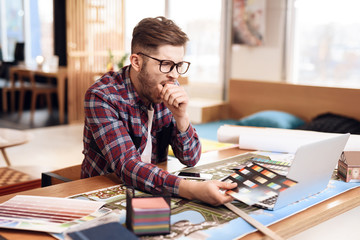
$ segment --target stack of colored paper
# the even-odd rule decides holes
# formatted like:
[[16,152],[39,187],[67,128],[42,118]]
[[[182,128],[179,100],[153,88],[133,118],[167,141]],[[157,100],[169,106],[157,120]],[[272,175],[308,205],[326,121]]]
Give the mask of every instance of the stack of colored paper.
[[138,235],[152,235],[170,233],[170,207],[164,199],[163,197],[153,197],[149,198],[132,198],[133,229],[134,233]]

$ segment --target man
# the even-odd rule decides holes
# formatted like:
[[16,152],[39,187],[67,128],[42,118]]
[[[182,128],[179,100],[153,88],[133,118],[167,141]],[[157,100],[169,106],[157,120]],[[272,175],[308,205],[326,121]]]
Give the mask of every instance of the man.
[[213,205],[219,205],[232,200],[230,196],[223,194],[218,190],[235,188],[237,184],[230,184],[218,181],[199,182],[182,179],[159,168],[155,164],[167,160],[168,146],[171,145],[176,157],[186,166],[194,166],[200,158],[201,146],[197,133],[190,123],[187,113],[188,97],[184,89],[179,85],[177,78],[188,70],[190,63],[183,60],[187,38],[186,34],[170,20],[163,17],[142,19],[134,29],[131,47],[130,65],[123,68],[118,72],[108,72],[92,86],[87,91],[85,97],[84,158],[82,165],[82,178],[115,172],[124,183],[143,191],[155,193],[164,188],[175,195],[190,199],[197,199]]

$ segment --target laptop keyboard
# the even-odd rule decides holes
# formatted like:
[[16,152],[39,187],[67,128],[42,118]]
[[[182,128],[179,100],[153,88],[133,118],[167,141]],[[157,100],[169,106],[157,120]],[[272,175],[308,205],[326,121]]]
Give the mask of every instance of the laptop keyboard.
[[275,195],[271,197],[261,201],[259,203],[270,206],[274,205],[278,196],[279,195]]

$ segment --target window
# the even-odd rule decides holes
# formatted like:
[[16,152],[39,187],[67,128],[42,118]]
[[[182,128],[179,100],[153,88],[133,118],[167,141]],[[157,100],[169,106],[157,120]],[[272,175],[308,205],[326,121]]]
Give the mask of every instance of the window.
[[165,16],[165,0],[154,0],[150,1],[146,0],[126,0],[125,3],[125,48],[127,53],[131,53],[131,46],[132,32],[137,23],[141,21],[143,18],[150,17]]
[[358,16],[358,10],[360,6],[360,2],[349,0],[340,1],[334,0],[319,0],[315,1],[307,0],[294,0],[293,26],[294,32],[294,45],[291,46],[290,53],[293,57],[293,62],[290,72],[291,74],[290,81],[297,83],[314,85],[348,87],[360,87],[360,43],[359,45],[360,33],[358,30],[360,27],[360,19]]
[[[220,48],[221,16],[221,1],[197,0],[198,1],[188,0],[178,1],[170,2],[169,17],[177,23],[188,36],[190,40],[188,44],[186,54],[187,58],[191,63],[191,67],[189,70],[189,75],[190,81],[201,82],[218,83],[220,76],[219,70],[220,60]],[[206,5],[206,11],[201,11],[204,7]]]
[[35,63],[35,59],[37,55],[50,56],[54,54],[53,39],[53,6],[52,1],[44,0],[31,1],[15,0],[10,1],[0,1],[0,45],[2,49],[3,57],[5,61],[13,61],[16,42],[25,42],[25,62],[30,65]]
[[[221,65],[222,47],[221,37],[222,27],[222,7],[223,1],[219,0],[199,0],[195,1],[191,0],[158,0],[154,1],[140,0],[127,0],[125,7],[126,8],[125,27],[126,51],[130,53],[130,47],[133,27],[142,19],[146,17],[166,16],[175,22],[188,36],[190,40],[187,46],[185,60],[190,61],[191,65],[187,74],[190,84],[188,87],[189,93],[192,98],[196,98],[200,97],[221,100],[223,91],[223,66]],[[207,91],[203,91],[203,85],[207,85]]]
[[24,28],[23,23],[24,11],[23,4],[22,0],[15,0],[11,1],[0,1],[0,44],[2,52],[3,58],[6,61],[14,61],[14,54],[15,46],[16,42],[24,42]]
[[[42,40],[40,46],[35,44],[32,46],[36,46],[37,50],[38,51],[33,51],[32,58],[35,58],[37,55],[50,56],[54,55],[54,31],[53,26],[54,22],[53,17],[53,1],[43,0],[38,0],[38,6],[39,22],[40,28],[39,35],[35,37]],[[37,42],[40,43],[40,41]],[[35,9],[34,12],[36,11]]]

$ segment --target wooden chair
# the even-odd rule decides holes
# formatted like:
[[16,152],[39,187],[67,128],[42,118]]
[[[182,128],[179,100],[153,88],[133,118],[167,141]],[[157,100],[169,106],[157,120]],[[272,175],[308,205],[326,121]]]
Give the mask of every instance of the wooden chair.
[[0,78],[4,80],[5,84],[5,86],[8,86],[9,82],[9,69],[13,66],[15,66],[24,61],[25,57],[25,43],[23,42],[16,42],[15,45],[15,49],[13,58],[15,59],[12,61],[4,61],[1,46],[0,47]]
[[76,165],[49,172],[42,173],[41,180],[41,187],[44,187],[75,180],[79,180],[81,175],[81,164],[77,165]]
[[[11,106],[13,111],[15,107],[15,91],[20,91],[19,104],[19,116],[21,117],[23,110],[24,103],[25,99],[25,93],[29,90],[31,93],[31,122],[33,122],[35,109],[36,109],[36,103],[38,95],[42,94],[46,94],[47,103],[49,112],[52,113],[52,107],[51,94],[57,93],[57,89],[56,85],[51,84],[51,78],[46,78],[46,83],[40,83],[35,80],[34,72],[24,69],[18,69],[15,71],[10,71],[10,86],[3,89],[3,109],[5,113],[7,110],[7,92],[11,92]],[[14,78],[16,74],[17,79]]]
[[10,101],[11,107],[10,111],[13,112],[15,111],[15,93],[16,91],[20,91],[20,82],[15,82],[15,80],[13,76],[11,76],[10,79],[10,84],[5,84],[2,89],[2,108],[5,113],[9,111],[8,107],[7,98],[8,93],[10,93]]

